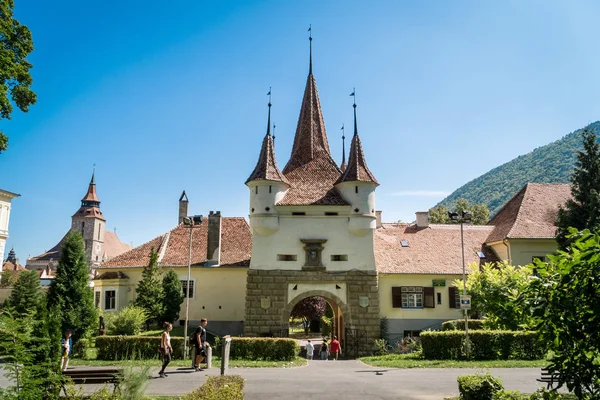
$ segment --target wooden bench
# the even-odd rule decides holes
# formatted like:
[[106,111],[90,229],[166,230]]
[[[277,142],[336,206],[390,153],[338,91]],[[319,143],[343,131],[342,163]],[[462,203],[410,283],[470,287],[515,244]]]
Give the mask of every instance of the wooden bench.
[[553,389],[555,384],[558,385],[558,383],[561,377],[561,374],[557,372],[551,373],[548,368],[542,368],[541,371],[541,377],[537,379],[537,381],[545,383],[547,383],[547,388],[549,389]]
[[[115,368],[110,367],[106,368],[78,368],[68,369],[62,372],[63,376],[70,378],[73,383],[78,384],[97,384],[112,383],[114,386],[113,392],[116,392],[122,378],[122,370]],[[63,385],[63,389],[66,396],[66,387]]]

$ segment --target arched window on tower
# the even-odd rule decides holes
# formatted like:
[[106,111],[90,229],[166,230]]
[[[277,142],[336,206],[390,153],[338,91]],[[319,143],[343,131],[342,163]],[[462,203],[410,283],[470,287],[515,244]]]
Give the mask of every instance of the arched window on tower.
[[82,236],[84,234],[84,230],[85,222],[82,221],[81,226],[81,232]]
[[98,236],[98,240],[100,240],[100,236],[102,228],[102,226],[103,225],[99,224]]
[[358,193],[358,186],[355,186],[355,193]]

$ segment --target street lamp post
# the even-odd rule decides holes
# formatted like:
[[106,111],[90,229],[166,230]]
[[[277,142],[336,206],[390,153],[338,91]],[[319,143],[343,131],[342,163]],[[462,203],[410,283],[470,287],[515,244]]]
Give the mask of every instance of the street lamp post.
[[[449,218],[460,223],[461,239],[462,266],[463,286],[463,296],[466,296],[466,282],[465,261],[464,244],[464,240],[463,225],[465,222],[470,223],[472,219],[472,214],[468,211],[463,211],[461,216],[456,212],[448,212]],[[465,351],[467,358],[469,358],[470,348],[468,328],[468,311],[465,307],[463,310],[464,314],[465,324]],[[462,303],[461,306],[462,309]]]
[[196,215],[192,216],[184,217],[183,222],[185,225],[189,225],[190,229],[189,234],[189,242],[188,265],[188,273],[186,285],[186,306],[184,326],[184,353],[183,357],[186,358],[188,350],[187,347],[188,340],[187,339],[188,326],[189,312],[189,301],[191,273],[192,240],[193,232],[193,226],[201,224],[203,219],[203,215]]

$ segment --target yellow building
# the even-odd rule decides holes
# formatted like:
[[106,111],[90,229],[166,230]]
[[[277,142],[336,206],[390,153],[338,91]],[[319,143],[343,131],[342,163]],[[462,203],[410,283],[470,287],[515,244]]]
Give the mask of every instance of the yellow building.
[[550,184],[528,183],[510,200],[502,208],[488,224],[494,226],[494,230],[486,240],[486,244],[494,251],[498,259],[505,260],[512,265],[527,265],[537,258],[543,260],[546,255],[554,252],[558,248],[555,240],[556,228],[555,224],[559,206],[563,205],[571,198],[570,185],[566,184]]
[[[94,293],[95,303],[101,312],[111,312],[122,308],[132,303],[135,298],[137,285],[141,281],[143,268],[148,265],[150,253],[152,249],[159,254],[158,265],[165,270],[173,269],[181,280],[185,296],[189,282],[189,320],[192,325],[197,325],[202,317],[209,319],[211,330],[218,333],[239,334],[243,333],[243,327],[247,270],[250,262],[251,246],[251,238],[249,225],[244,218],[222,218],[219,211],[210,214],[201,224],[189,226],[181,223],[172,230],[105,263],[98,270],[98,276],[94,281]],[[191,276],[188,282],[188,260],[191,236]],[[185,300],[180,311],[180,320],[185,319]],[[185,215],[187,206],[180,211]]]

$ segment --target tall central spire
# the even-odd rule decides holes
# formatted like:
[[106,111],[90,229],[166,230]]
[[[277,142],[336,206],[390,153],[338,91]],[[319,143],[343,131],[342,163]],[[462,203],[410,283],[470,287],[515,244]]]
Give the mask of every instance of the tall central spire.
[[310,54],[309,71],[299,117],[290,159],[282,172],[286,174],[314,160],[320,160],[332,165],[339,171],[331,156],[328,142],[315,78],[312,72],[312,33],[309,37],[310,47]]

